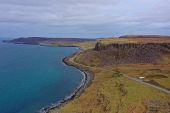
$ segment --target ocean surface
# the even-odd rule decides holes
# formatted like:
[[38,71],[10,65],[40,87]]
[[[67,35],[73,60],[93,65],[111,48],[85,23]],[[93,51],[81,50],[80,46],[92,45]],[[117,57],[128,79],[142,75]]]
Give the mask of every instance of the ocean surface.
[[79,50],[78,48],[72,47],[52,47],[33,45],[12,44],[4,43],[0,42],[0,113],[35,113],[43,107],[50,105],[51,103],[55,103],[60,100],[69,95],[79,84],[82,78],[81,72],[73,67],[67,66],[63,64],[62,59],[67,56]]

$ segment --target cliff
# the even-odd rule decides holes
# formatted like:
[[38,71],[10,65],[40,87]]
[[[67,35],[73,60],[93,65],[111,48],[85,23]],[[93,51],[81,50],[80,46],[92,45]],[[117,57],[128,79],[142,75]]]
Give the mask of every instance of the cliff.
[[94,50],[99,51],[106,50],[117,49],[121,50],[130,49],[136,49],[134,48],[138,49],[143,48],[147,49],[148,48],[153,49],[157,49],[159,51],[163,51],[167,52],[165,51],[170,51],[170,43],[144,43],[146,44],[142,43],[117,43],[107,44],[103,44],[99,42],[97,43],[96,44]]
[[169,54],[170,52],[170,44],[168,43],[148,43],[144,44],[136,43],[131,43],[119,44],[115,43],[106,45],[99,43],[97,43],[94,49],[94,51],[100,52],[100,58],[104,61],[105,58],[109,58],[110,62],[114,64],[114,63],[119,64],[139,63],[157,63],[158,60],[160,60],[162,55],[165,54]]
[[83,52],[82,52],[78,59],[80,63],[82,61],[87,61],[83,63],[86,63],[95,66],[102,66],[120,64],[145,64],[150,63],[154,64],[159,62],[161,59],[163,55],[170,55],[170,43],[119,43],[105,44],[98,42],[96,44],[94,49]]

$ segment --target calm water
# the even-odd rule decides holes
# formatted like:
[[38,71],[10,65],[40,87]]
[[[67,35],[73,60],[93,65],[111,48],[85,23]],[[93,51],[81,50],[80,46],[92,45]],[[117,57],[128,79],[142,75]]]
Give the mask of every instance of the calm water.
[[68,95],[73,91],[80,82],[82,78],[81,73],[76,69],[72,67],[67,66],[62,63],[62,58],[71,54],[79,50],[77,48],[65,47],[48,47],[42,46],[26,45],[6,44],[0,42],[0,113],[35,113],[41,108],[56,102]]

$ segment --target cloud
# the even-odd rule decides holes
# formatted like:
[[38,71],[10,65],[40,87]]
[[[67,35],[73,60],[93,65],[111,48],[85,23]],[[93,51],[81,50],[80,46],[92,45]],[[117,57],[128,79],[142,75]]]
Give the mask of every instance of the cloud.
[[[4,0],[0,0],[0,29],[8,28],[10,26],[9,30],[18,32],[20,31],[13,30],[16,25],[21,28],[24,26],[29,28],[26,30],[41,29],[46,29],[47,35],[51,33],[50,30],[54,31],[58,30],[63,32],[63,37],[65,32],[70,34],[73,38],[76,33],[75,31],[80,32],[80,35],[85,34],[91,34],[94,36],[98,36],[97,33],[105,36],[110,35],[115,33],[120,35],[124,33],[122,31],[127,31],[125,33],[141,33],[139,32],[150,33],[146,30],[154,31],[154,30],[159,28],[162,34],[162,29],[166,29],[165,31],[170,28],[170,16],[169,12],[170,10],[169,3],[170,5],[170,0],[143,0],[139,1],[135,0],[125,0],[127,1],[119,0],[47,0]],[[21,29],[23,33],[24,36],[24,31]],[[138,31],[142,29],[144,31]],[[156,30],[155,33],[159,32]],[[125,30],[128,28],[130,30]],[[123,30],[119,32],[118,30]],[[37,31],[37,36],[39,33]],[[35,31],[29,32],[31,33]]]

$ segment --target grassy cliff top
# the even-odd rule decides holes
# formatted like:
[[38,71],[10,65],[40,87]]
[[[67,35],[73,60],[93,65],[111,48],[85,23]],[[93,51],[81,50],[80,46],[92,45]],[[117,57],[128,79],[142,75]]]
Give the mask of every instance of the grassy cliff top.
[[108,38],[104,38],[98,39],[96,40],[105,44],[116,43],[170,43],[170,36],[166,36],[150,35],[127,35],[125,36],[116,37]]

